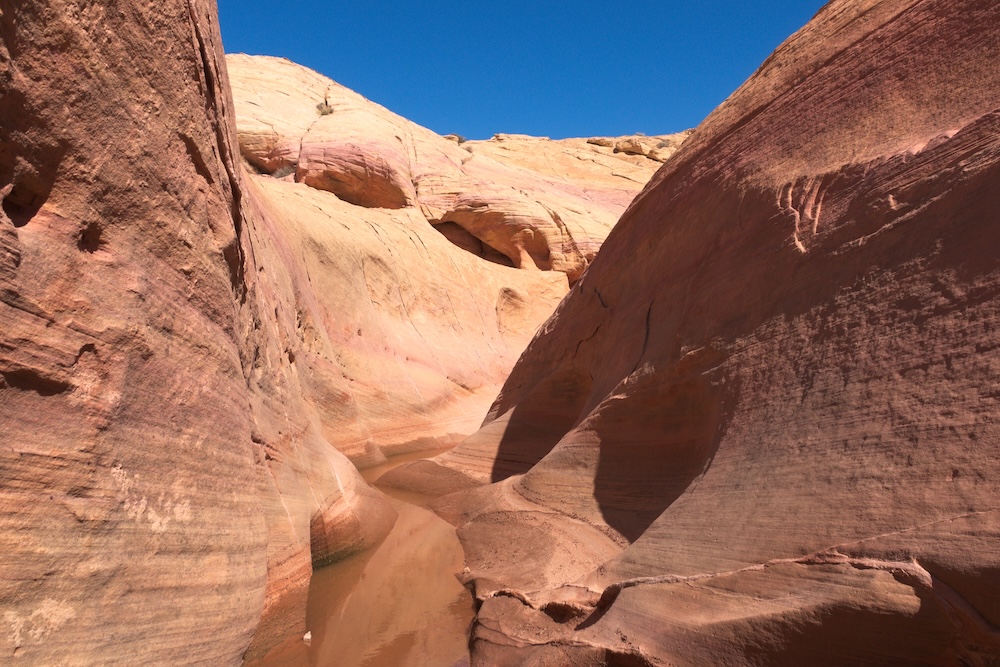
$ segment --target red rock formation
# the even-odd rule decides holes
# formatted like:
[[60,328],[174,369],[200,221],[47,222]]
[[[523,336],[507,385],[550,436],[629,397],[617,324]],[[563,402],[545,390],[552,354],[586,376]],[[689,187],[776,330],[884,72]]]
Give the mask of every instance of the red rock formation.
[[0,286],[0,541],[0,662],[48,665],[77,661],[95,664],[153,664],[170,654],[179,662],[238,663],[258,621],[264,600],[267,530],[257,489],[259,469],[251,444],[252,417],[245,374],[251,367],[239,332],[250,305],[241,264],[239,184],[230,152],[235,143],[228,124],[217,30],[209,3],[172,1],[116,8],[40,1],[0,6],[0,184],[2,191]]
[[709,117],[631,206],[588,271],[522,356],[481,431],[448,455],[398,471],[386,482],[456,493],[437,500],[436,508],[458,525],[481,606],[473,662],[483,665],[547,664],[682,665],[729,664],[995,664],[1000,651],[1000,528],[997,399],[1000,278],[997,180],[1000,176],[1000,5],[986,0],[835,0],[776,51],[753,77]]
[[301,269],[278,261],[287,246],[266,215],[267,204],[241,171],[214,5],[174,1],[118,11],[96,5],[76,10],[52,1],[0,7],[0,58],[4,63],[0,109],[0,190],[2,194],[0,282],[0,406],[0,548],[4,554],[0,584],[0,662],[16,657],[25,664],[238,664],[254,636],[256,650],[302,622],[311,562],[335,558],[372,544],[387,532],[395,513],[329,442],[322,418],[295,363],[307,323],[317,313]]

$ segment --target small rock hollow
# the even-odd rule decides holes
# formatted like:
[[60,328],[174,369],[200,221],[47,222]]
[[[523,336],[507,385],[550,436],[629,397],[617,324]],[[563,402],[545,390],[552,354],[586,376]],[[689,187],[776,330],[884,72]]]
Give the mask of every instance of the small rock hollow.
[[514,261],[495,248],[484,242],[454,222],[443,222],[433,224],[434,229],[440,233],[451,242],[458,247],[488,261],[508,267],[515,267]]
[[15,227],[20,228],[26,226],[42,207],[47,197],[23,185],[15,185],[3,200],[2,208]]
[[23,391],[32,391],[41,396],[48,397],[58,395],[66,392],[72,387],[69,383],[45,377],[32,370],[23,369],[10,371],[0,371],[0,376],[7,387]]
[[98,224],[92,222],[83,229],[80,234],[77,245],[81,251],[93,254],[99,250],[105,243],[102,236],[102,229]]

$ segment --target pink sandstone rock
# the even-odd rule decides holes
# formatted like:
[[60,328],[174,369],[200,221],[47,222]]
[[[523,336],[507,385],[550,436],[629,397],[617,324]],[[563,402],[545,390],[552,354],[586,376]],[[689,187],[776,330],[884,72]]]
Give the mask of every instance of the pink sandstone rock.
[[251,409],[251,355],[242,334],[258,304],[243,267],[241,188],[214,5],[174,1],[112,9],[103,3],[79,7],[46,1],[4,4],[0,18],[0,172],[0,323],[0,658],[2,664],[156,664],[171,659],[179,663],[238,664],[264,609],[269,533],[259,488],[266,473],[251,441],[254,420],[271,418]]
[[397,209],[414,207],[445,236],[464,249],[492,261],[524,269],[562,272],[574,283],[594,256],[614,223],[662,161],[687,135],[641,138],[650,149],[661,144],[659,156],[628,155],[578,139],[557,141],[520,135],[496,135],[492,141],[462,141],[442,137],[395,114],[332,81],[284,59],[235,55],[228,58],[233,79],[242,154],[259,170],[273,174],[283,167],[295,167],[295,180],[335,194],[343,200],[363,207]]
[[473,664],[742,665],[994,665],[1000,652],[1000,527],[997,401],[1000,266],[997,261],[1000,158],[999,5],[982,0],[833,0],[706,120],[631,205],[591,266],[529,346],[478,432],[449,454],[390,473],[383,483],[445,494],[433,506],[459,527],[480,609],[473,645]]

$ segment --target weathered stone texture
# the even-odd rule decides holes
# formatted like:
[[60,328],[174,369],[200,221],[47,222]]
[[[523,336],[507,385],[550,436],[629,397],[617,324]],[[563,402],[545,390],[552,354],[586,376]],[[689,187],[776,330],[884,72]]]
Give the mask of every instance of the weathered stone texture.
[[1000,281],[997,179],[1000,175],[1000,5],[980,0],[833,1],[774,53],[755,75],[704,122],[632,204],[595,261],[517,364],[482,430],[450,453],[393,474],[393,483],[446,493],[436,507],[458,525],[482,607],[476,634],[475,663],[546,661],[556,647],[605,649],[610,664],[994,664],[1000,652],[1000,527],[997,398]]

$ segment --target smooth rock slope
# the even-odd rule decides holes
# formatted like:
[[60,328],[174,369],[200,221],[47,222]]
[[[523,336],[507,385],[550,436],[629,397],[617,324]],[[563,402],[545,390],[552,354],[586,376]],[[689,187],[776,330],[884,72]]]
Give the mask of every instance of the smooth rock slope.
[[[552,243],[571,248],[580,267],[589,262],[613,223],[660,163],[647,157],[622,154],[578,140],[555,142],[536,138],[499,136],[495,141],[466,143],[499,153],[495,158],[480,157],[302,66],[279,58],[235,55],[227,56],[233,83],[237,128],[242,154],[261,174],[248,175],[267,203],[272,236],[286,238],[289,254],[275,259],[281,264],[299,266],[311,300],[321,311],[300,326],[313,331],[297,364],[308,377],[307,399],[320,407],[330,440],[359,467],[382,463],[385,455],[452,444],[476,430],[522,349],[568,289],[566,274],[525,263],[522,271],[511,271],[519,252],[509,240],[498,242],[505,229],[520,241],[553,232]],[[457,224],[428,214],[428,182],[442,192],[448,182],[447,196],[482,202],[463,222],[486,241]],[[549,212],[541,219],[514,211],[536,208],[549,196],[552,215],[581,223],[556,229]],[[398,200],[384,198],[389,190],[408,193]],[[526,225],[511,232],[515,218]],[[505,248],[510,258],[493,248]]]
[[655,137],[554,141],[520,135],[496,135],[492,141],[449,140],[395,114],[315,72],[284,59],[233,54],[229,57],[241,147],[246,160],[266,174],[294,174],[294,180],[331,193],[348,202],[370,208],[393,209],[415,208],[445,236],[468,251],[500,264],[524,269],[562,272],[573,283],[589,264],[621,213],[664,160],[674,153],[688,134]]
[[833,0],[699,127],[633,203],[590,268],[526,350],[479,432],[448,454],[394,471],[385,482],[443,494],[434,507],[458,526],[480,607],[472,661],[479,665],[859,665],[994,665],[1000,658],[1000,431],[998,425],[1000,243],[1000,5],[986,0]]

